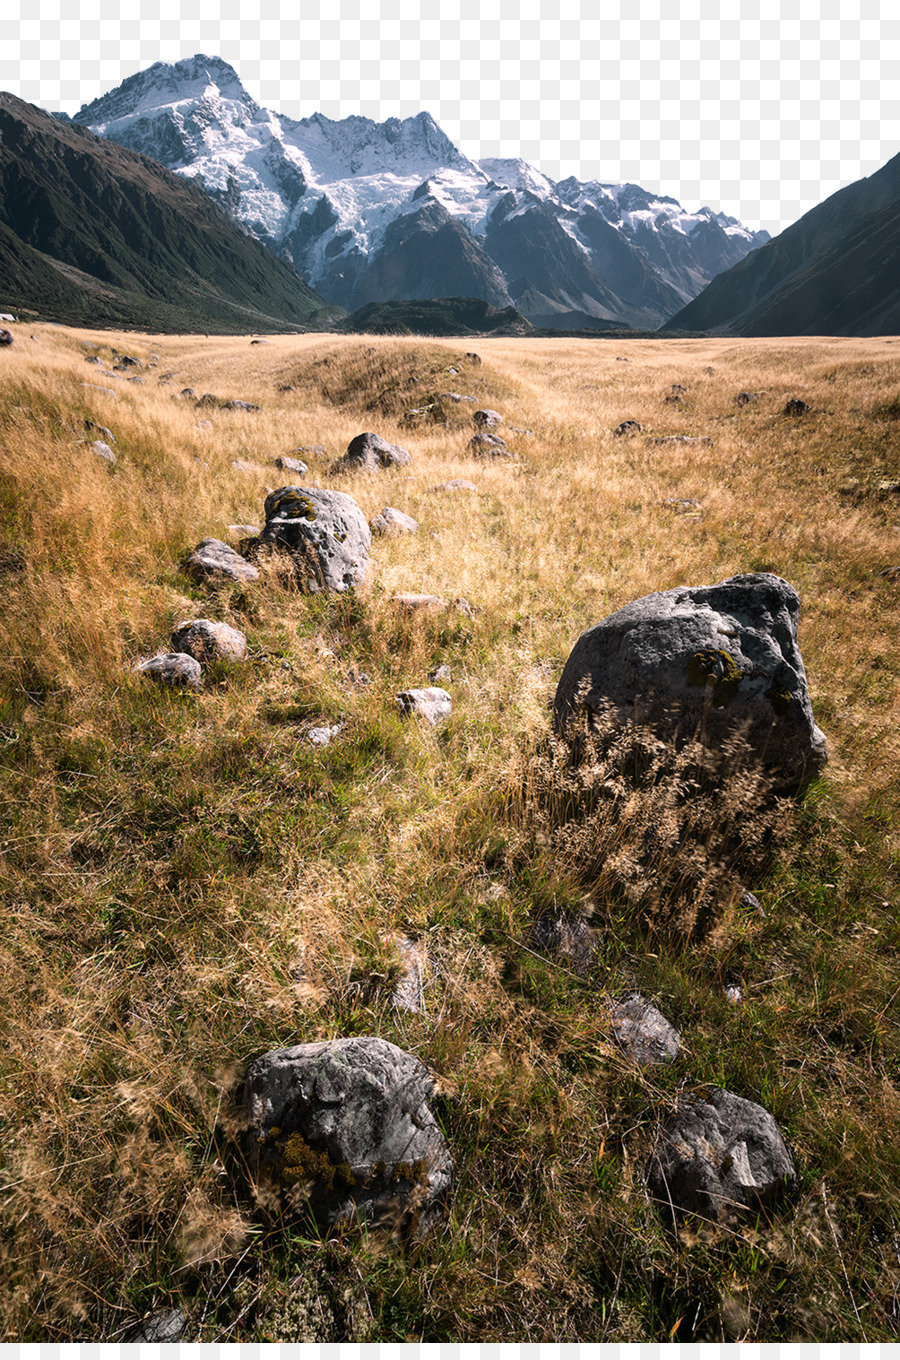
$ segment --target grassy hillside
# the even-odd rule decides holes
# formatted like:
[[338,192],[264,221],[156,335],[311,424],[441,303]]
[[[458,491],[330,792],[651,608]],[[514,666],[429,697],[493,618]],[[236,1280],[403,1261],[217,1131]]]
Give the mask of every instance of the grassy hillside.
[[[0,1335],[4,1341],[118,1340],[156,1308],[182,1307],[191,1340],[892,1340],[900,1313],[900,1050],[898,582],[879,573],[900,563],[900,346],[874,341],[479,341],[480,367],[464,358],[471,341],[304,336],[245,341],[15,327],[16,345],[0,353],[0,740],[2,817]],[[619,606],[651,591],[764,568],[786,576],[802,595],[800,643],[832,761],[800,804],[763,802],[745,782],[685,801],[677,760],[655,751],[656,779],[605,804],[602,768],[579,793],[549,738],[549,702],[577,634]],[[275,1046],[352,1034],[378,1034],[417,1054],[440,1078],[436,1109],[457,1165],[457,1188],[449,1227],[414,1247],[348,1232],[320,1240],[303,1221],[281,1222],[249,1198],[234,1140],[236,1088],[249,1059]],[[374,542],[372,582],[358,598],[301,598],[265,573],[249,587],[197,588],[178,569],[186,549],[237,524],[259,524],[265,490],[292,480],[272,460],[313,445],[307,482],[351,492],[369,518],[390,504],[420,520],[418,535]],[[772,1111],[795,1153],[800,1186],[785,1208],[733,1231],[694,1224],[675,1237],[647,1198],[641,1168],[677,1091],[718,1083]],[[198,694],[162,691],[131,673],[134,659],[166,648],[173,623],[201,615],[246,631],[252,659],[215,672]],[[669,1069],[638,1069],[612,1044],[607,1002],[632,987],[652,998],[683,1033],[687,1051]],[[483,464],[467,455],[472,404],[412,423],[406,411],[450,387],[535,433],[509,438],[522,459]],[[368,428],[411,449],[413,464],[380,475],[328,475],[350,438]],[[437,730],[400,721],[393,695],[448,665],[455,713]],[[597,955],[589,966],[542,948],[532,923],[547,912],[584,920]],[[404,936],[418,940],[429,956],[422,1014],[392,1007]],[[160,365],[106,396],[86,353],[110,358],[109,343]],[[400,616],[390,597],[405,590],[468,600],[472,611]],[[628,417],[653,434],[711,435],[712,445],[665,445],[611,434]],[[195,408],[181,388],[258,403],[257,414]],[[87,419],[113,431],[117,463],[101,461],[83,442]],[[677,819],[679,850],[654,859],[650,831],[662,817]],[[327,749],[306,738],[323,721],[345,724]],[[793,395],[811,404],[802,420],[779,414]],[[758,895],[765,917],[740,905],[742,886]],[[432,492],[458,476],[478,492]]]

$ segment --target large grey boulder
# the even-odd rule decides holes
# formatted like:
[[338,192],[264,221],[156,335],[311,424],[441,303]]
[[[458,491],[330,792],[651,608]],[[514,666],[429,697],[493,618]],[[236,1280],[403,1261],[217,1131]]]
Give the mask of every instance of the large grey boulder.
[[676,1059],[681,1051],[681,1039],[678,1032],[655,1006],[637,993],[631,993],[611,1007],[611,1024],[615,1040],[631,1060],[641,1065],[661,1065]]
[[442,1216],[452,1182],[453,1164],[443,1136],[427,1103],[434,1089],[430,1073],[418,1059],[379,1037],[354,1037],[273,1050],[252,1063],[245,1084],[245,1153],[251,1174],[261,1187],[275,1191],[285,1204],[307,1205],[318,1222],[329,1226],[356,1217],[421,1234]]
[[353,497],[338,491],[290,486],[273,491],[266,499],[264,505],[266,523],[253,548],[268,545],[286,550],[293,562],[294,578],[299,589],[305,593],[350,591],[362,583],[369,560],[371,533],[362,512]]
[[776,1203],[797,1181],[793,1160],[773,1117],[762,1106],[721,1089],[710,1089],[703,1098],[689,1096],[662,1129],[648,1167],[648,1184],[652,1197],[671,1214],[696,1214],[714,1221],[730,1221],[745,1208],[767,1207]]
[[797,638],[800,599],[787,581],[766,572],[736,576],[710,586],[678,587],[635,600],[580,636],[565,666],[555,697],[554,718],[557,732],[564,736],[577,712],[586,709],[589,716],[607,712],[615,721],[648,725],[663,739],[698,737],[714,749],[739,733],[772,776],[776,789],[798,789],[818,773],[827,761],[827,740],[815,724]]
[[337,466],[340,470],[351,471],[377,471],[396,466],[404,466],[411,463],[411,455],[404,447],[390,443],[376,433],[364,432],[353,438],[348,446],[346,454]]
[[173,651],[187,654],[202,664],[213,660],[234,661],[244,660],[247,655],[246,635],[224,623],[201,618],[183,621],[176,625],[171,638]]
[[200,688],[202,684],[202,669],[198,661],[185,653],[174,651],[167,653],[162,653],[138,662],[135,667],[136,673],[149,677],[169,688]]

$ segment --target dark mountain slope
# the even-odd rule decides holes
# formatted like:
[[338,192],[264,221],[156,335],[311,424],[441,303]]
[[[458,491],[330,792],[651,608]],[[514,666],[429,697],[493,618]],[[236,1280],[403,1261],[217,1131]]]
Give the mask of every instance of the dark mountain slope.
[[695,299],[667,322],[663,328],[756,336],[798,334],[871,335],[898,329],[900,313],[900,158],[896,156],[872,176],[844,188],[818,205],[780,235],[719,276]]
[[203,192],[146,158],[3,93],[0,97],[0,220],[4,268],[0,280],[5,306],[27,307],[62,321],[217,331],[296,328],[334,311],[289,266],[242,233]]

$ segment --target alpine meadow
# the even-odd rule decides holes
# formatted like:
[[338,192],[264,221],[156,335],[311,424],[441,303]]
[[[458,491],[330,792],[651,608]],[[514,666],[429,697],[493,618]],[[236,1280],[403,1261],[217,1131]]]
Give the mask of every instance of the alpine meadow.
[[[882,338],[632,339],[156,335],[20,323],[0,353],[0,806],[2,810],[0,1340],[41,1342],[150,1340],[219,1341],[891,1341],[900,1321],[900,343]],[[633,601],[737,578],[799,594],[799,651],[829,760],[787,789],[755,755],[740,724],[726,741],[621,722],[615,707],[562,731],[553,698],[577,638]],[[274,1118],[253,1125],[263,1054],[336,1040],[396,1046],[426,1093],[413,1122],[432,1150],[370,1169],[413,1214],[316,1213],[332,1191],[361,1196],[355,1159]],[[765,1195],[750,1133],[719,1159],[721,1185],[759,1189],[710,1213],[679,1200],[688,1173],[670,1171],[679,1110],[708,1111],[729,1095],[764,1112],[780,1154],[777,1194]],[[318,589],[269,532],[280,505],[312,524],[323,492],[344,492],[372,528],[371,556],[349,588]],[[743,677],[727,637],[692,659],[689,682],[712,716],[725,712]],[[186,663],[181,624],[226,624],[247,640]],[[219,539],[252,565],[240,579],[196,569],[197,545]],[[652,1003],[668,1047],[651,1062],[624,1022]],[[369,431],[410,454],[345,459],[350,442]],[[440,722],[416,714],[419,690],[443,695]],[[316,1096],[333,1120],[344,1098],[319,1074]],[[794,703],[771,683],[772,730]],[[163,669],[141,665],[176,653],[182,681]]]

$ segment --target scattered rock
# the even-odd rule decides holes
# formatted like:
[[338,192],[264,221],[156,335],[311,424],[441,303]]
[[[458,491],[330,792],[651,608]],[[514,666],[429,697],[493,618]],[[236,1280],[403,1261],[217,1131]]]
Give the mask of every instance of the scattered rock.
[[367,1036],[332,1040],[270,1051],[251,1064],[245,1084],[245,1152],[250,1172],[267,1194],[275,1191],[285,1205],[306,1206],[318,1223],[329,1226],[359,1218],[419,1237],[443,1218],[452,1183],[453,1165],[447,1146],[427,1102],[435,1087],[429,1072],[418,1059],[381,1038]]
[[796,1183],[795,1165],[774,1119],[762,1106],[715,1087],[702,1099],[698,1096],[687,1097],[662,1129],[648,1169],[648,1184],[653,1198],[671,1214],[696,1214],[714,1221],[730,1221],[744,1208],[772,1207]]
[[118,394],[113,389],[88,383],[81,383],[80,385],[84,388],[97,391],[107,395],[111,395],[115,398]]
[[473,415],[473,421],[477,428],[481,430],[490,430],[502,424],[503,422],[503,416],[495,410],[489,408],[476,410]]
[[440,393],[441,399],[451,401],[455,403],[475,403],[476,397],[469,395],[463,395],[453,392]]
[[251,345],[269,345],[271,342],[265,339],[252,339],[250,342]]
[[738,1005],[742,1003],[744,998],[742,989],[739,983],[734,982],[730,982],[725,985],[723,990],[725,997],[731,1005]]
[[510,433],[514,433],[523,436],[534,436],[534,431],[530,429],[512,426],[508,424],[507,429]]
[[900,481],[888,480],[880,480],[877,488],[880,493],[887,494],[895,494],[900,493]]
[[677,513],[684,514],[689,514],[702,509],[701,503],[698,499],[693,497],[687,498],[666,497],[661,504],[668,506]]
[[186,573],[199,582],[203,582],[223,578],[241,582],[255,580],[259,577],[259,570],[227,544],[220,540],[212,538],[203,541],[186,557],[184,568]]
[[139,376],[134,376],[128,379],[131,384],[144,385],[144,379]]
[[620,423],[613,432],[614,436],[619,437],[635,435],[642,432],[642,427],[639,422],[629,419]]
[[187,1326],[186,1315],[179,1309],[163,1309],[150,1314],[125,1336],[125,1343],[169,1344],[178,1341]]
[[678,587],[633,601],[581,635],[566,664],[555,697],[555,728],[563,735],[577,709],[586,709],[590,722],[599,711],[609,712],[613,720],[651,726],[663,740],[698,736],[715,750],[739,732],[770,772],[779,790],[799,789],[820,771],[827,761],[827,740],[815,724],[797,638],[799,599],[790,583],[767,572],[735,576],[710,586]]
[[292,451],[296,453],[303,453],[309,456],[321,456],[326,454],[326,450],[324,446],[318,445],[313,446],[299,446]]
[[168,687],[182,687],[199,688],[202,684],[202,671],[199,662],[185,653],[175,651],[156,655],[138,662],[135,667],[136,674],[146,675]]
[[117,355],[117,364],[122,368],[143,367],[142,361],[138,357],[129,355]]
[[297,390],[296,386],[292,384],[280,384],[276,390],[280,393],[286,393],[293,392]]
[[594,964],[596,955],[596,941],[585,915],[555,911],[546,911],[537,916],[532,923],[528,937],[530,947],[555,956],[566,966],[579,973],[584,973]]
[[14,337],[12,333],[8,328],[0,327],[0,347],[7,347],[14,344]]
[[637,993],[631,993],[620,1002],[612,1005],[611,1018],[614,1037],[630,1059],[642,1065],[659,1065],[672,1061],[678,1057],[682,1047],[679,1033],[654,1005]]
[[87,356],[84,361],[89,364],[100,366],[102,366],[102,359],[97,356],[93,355],[91,356]]
[[683,402],[684,398],[682,393],[679,391],[677,392],[670,392],[664,396],[664,402],[667,404],[679,404]]
[[465,356],[466,360],[476,366],[482,365],[482,359],[476,352],[467,352]]
[[246,473],[263,474],[266,470],[259,465],[243,459],[234,459],[230,461],[230,466],[237,471]]
[[271,545],[286,551],[292,559],[295,583],[303,593],[346,592],[361,585],[368,565],[371,542],[370,530],[358,505],[351,496],[338,491],[288,486],[270,493],[265,500],[266,523],[256,542],[257,546]]
[[505,442],[501,437],[488,433],[478,433],[473,436],[467,447],[467,451],[476,457],[490,458],[501,457],[515,458],[517,455],[510,450]]
[[627,357],[621,356],[616,356],[616,362],[623,362],[628,363],[631,361]]
[[422,941],[417,942],[405,937],[395,941],[402,961],[403,970],[392,995],[391,1004],[397,1009],[421,1014],[424,1010],[424,975],[427,964],[427,952]]
[[449,716],[452,711],[452,698],[446,690],[436,687],[421,689],[411,689],[397,694],[396,702],[401,713],[405,716],[423,717],[434,726]]
[[246,636],[240,631],[224,623],[205,619],[193,619],[176,624],[171,640],[173,651],[186,653],[202,664],[215,660],[238,661],[246,659],[247,647]]
[[87,445],[95,455],[112,464],[116,463],[116,455],[106,442],[99,440],[89,441]]
[[417,521],[410,516],[392,507],[386,507],[370,523],[370,529],[373,534],[391,537],[418,532],[419,526]]
[[465,479],[455,478],[434,486],[428,489],[430,493],[436,493],[452,491],[460,491],[477,492],[478,488],[472,482]]
[[433,681],[452,681],[452,672],[450,666],[446,664],[441,664],[428,673],[428,678]]
[[675,444],[692,446],[703,445],[714,445],[714,439],[708,436],[697,436],[675,435],[673,436],[662,436],[654,438],[653,443],[658,446],[670,445]]
[[751,891],[743,890],[740,900],[740,905],[746,909],[754,911],[762,919],[766,919],[766,914],[758,898]]
[[444,609],[448,607],[446,601],[433,595],[424,593],[406,593],[392,596],[392,602],[405,612],[411,614],[428,610]]
[[[181,398],[193,400],[197,401],[196,392],[190,386],[182,389],[180,393],[173,395],[173,399]],[[208,393],[206,397],[198,401],[198,405],[208,406],[214,404],[214,402],[206,399],[210,396]]]
[[220,399],[211,393],[206,393],[195,402],[198,408],[219,408],[221,404]]
[[261,408],[257,405],[241,400],[229,400],[222,403],[221,409],[226,410],[248,412],[258,412]]
[[735,403],[739,406],[745,406],[757,401],[757,394],[747,391],[740,391],[735,398]]
[[233,524],[228,526],[228,532],[237,538],[254,537],[258,536],[260,530],[258,526],[246,524]]
[[294,473],[299,476],[305,476],[309,471],[308,466],[305,462],[286,456],[278,456],[274,461],[275,466],[284,471],[288,471]]
[[331,726],[327,725],[310,728],[306,735],[309,742],[314,746],[323,747],[329,745],[332,739],[338,736],[343,729],[343,724],[339,723]]
[[335,471],[377,471],[396,466],[406,466],[412,462],[410,452],[401,446],[389,443],[376,433],[366,432],[353,438],[348,446],[346,454],[336,465]]
[[799,416],[807,413],[811,408],[809,404],[798,398],[794,398],[789,400],[783,409],[783,414],[790,416]]

